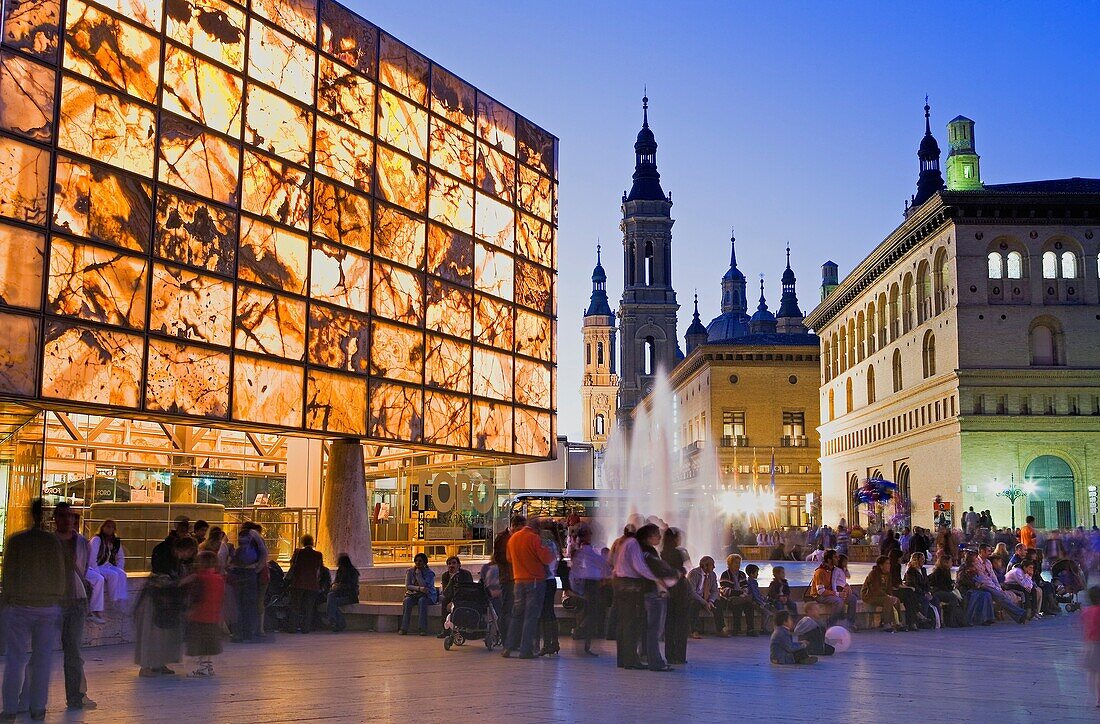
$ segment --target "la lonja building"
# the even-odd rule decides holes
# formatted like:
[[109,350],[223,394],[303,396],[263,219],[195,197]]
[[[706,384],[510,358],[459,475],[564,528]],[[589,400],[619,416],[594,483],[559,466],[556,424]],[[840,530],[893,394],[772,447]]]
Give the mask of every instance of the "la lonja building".
[[999,494],[1013,485],[1028,494],[1015,503],[1017,525],[1030,513],[1042,528],[1093,525],[1097,516],[1088,494],[1099,486],[1100,452],[1100,265],[1100,179],[1075,178],[1003,184],[984,184],[975,145],[974,122],[960,115],[949,123],[946,185],[939,167],[940,149],[931,132],[926,105],[926,131],[919,148],[920,172],[917,191],[900,224],[838,285],[835,264],[824,266],[822,303],[805,318],[821,338],[821,452],[825,520],[866,520],[865,510],[856,510],[852,494],[862,479],[876,475],[895,480],[911,502],[914,525],[932,525],[934,498],[953,505],[954,520],[969,507],[991,510],[996,525],[1008,525],[1012,519],[1009,498]]
[[511,462],[549,459],[555,455],[555,283],[557,141],[554,136],[370,23],[330,0],[176,3],[129,0],[12,0],[4,4],[0,80],[0,525],[0,538],[27,525],[31,498],[74,501],[92,533],[103,518],[116,518],[134,568],[178,513],[231,527],[245,518],[260,519],[280,553],[294,545],[297,533],[316,530],[325,555],[348,551],[357,565],[408,555],[413,546],[434,552],[481,549]]

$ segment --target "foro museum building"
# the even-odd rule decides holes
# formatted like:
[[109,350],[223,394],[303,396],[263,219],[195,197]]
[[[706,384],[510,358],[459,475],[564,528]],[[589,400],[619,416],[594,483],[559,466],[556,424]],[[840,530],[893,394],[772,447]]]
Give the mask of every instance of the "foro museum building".
[[996,526],[1010,525],[1013,505],[1002,493],[1014,485],[1024,495],[1015,501],[1016,524],[1031,513],[1042,528],[1094,525],[1096,511],[1089,494],[1100,482],[1100,265],[1100,180],[1082,178],[988,185],[981,182],[972,121],[959,116],[947,126],[950,145],[946,189],[939,171],[939,149],[929,130],[921,146],[921,181],[905,220],[838,285],[826,278],[825,299],[805,320],[821,338],[821,453],[825,520],[835,523],[841,517],[866,523],[866,505],[857,510],[851,496],[862,480],[876,475],[898,482],[902,494],[911,499],[913,525],[932,526],[935,496],[952,505],[955,519],[969,507],[991,510]]
[[401,559],[415,546],[450,552],[482,540],[502,487],[497,465],[555,455],[555,266],[557,142],[552,135],[337,3],[317,0],[166,0],[13,0],[4,4],[0,78],[0,506],[6,535],[26,525],[28,501],[41,493],[78,504],[92,533],[103,518],[115,517],[137,567],[143,540],[157,540],[177,513],[230,525],[250,517],[263,521],[281,551],[302,531],[317,529],[325,554],[348,550],[359,566],[379,555]]

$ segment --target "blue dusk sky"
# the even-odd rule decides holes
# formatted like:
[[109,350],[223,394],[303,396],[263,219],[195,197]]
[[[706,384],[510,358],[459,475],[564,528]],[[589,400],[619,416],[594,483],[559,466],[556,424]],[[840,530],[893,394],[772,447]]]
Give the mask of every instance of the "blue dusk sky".
[[739,266],[753,284],[765,272],[769,307],[777,308],[785,243],[790,242],[803,312],[817,303],[821,262],[836,260],[842,277],[901,221],[904,201],[915,192],[925,93],[931,97],[933,133],[946,148],[945,123],[959,113],[973,119],[984,182],[994,183],[1078,176],[1100,177],[1100,46],[1100,3],[915,3],[581,2],[376,2],[345,0],[354,10],[560,137],[560,201],[558,309],[559,432],[580,440],[581,319],[589,297],[597,237],[603,241],[611,306],[616,307],[623,283],[620,196],[630,186],[643,85],[647,85],[663,188],[673,194],[673,281],[680,301],[679,340],[691,321],[692,295],[698,289],[704,324],[718,313],[720,278],[728,264],[730,228],[736,228]]

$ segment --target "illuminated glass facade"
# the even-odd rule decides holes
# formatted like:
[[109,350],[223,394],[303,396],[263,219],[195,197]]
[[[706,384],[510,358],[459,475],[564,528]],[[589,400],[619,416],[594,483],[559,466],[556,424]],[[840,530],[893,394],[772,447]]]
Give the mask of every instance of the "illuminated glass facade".
[[318,0],[253,0],[249,6],[223,0],[8,0],[4,5],[0,77],[0,391],[0,398],[113,415],[373,440],[388,446],[550,457],[555,438],[556,138],[340,5]]

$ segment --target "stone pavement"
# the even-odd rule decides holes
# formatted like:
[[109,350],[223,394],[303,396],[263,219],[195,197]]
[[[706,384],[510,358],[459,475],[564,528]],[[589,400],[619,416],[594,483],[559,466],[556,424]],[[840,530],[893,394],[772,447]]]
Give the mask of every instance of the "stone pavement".
[[581,660],[565,649],[559,659],[505,660],[476,641],[446,653],[437,638],[374,633],[278,635],[268,644],[230,645],[216,661],[217,676],[209,681],[172,677],[138,679],[130,646],[110,646],[86,650],[89,695],[101,704],[96,712],[66,714],[59,665],[51,692],[50,721],[127,722],[311,722],[315,721],[482,722],[554,722],[685,721],[688,716],[705,721],[771,720],[833,722],[933,721],[937,719],[972,722],[1099,722],[1080,664],[1080,616],[1076,613],[1022,626],[1005,623],[973,629],[890,634],[874,632],[856,634],[852,649],[808,667],[776,667],[767,661],[767,638],[707,639],[689,643],[689,664],[669,673],[616,670],[613,642],[601,642],[604,656]]

